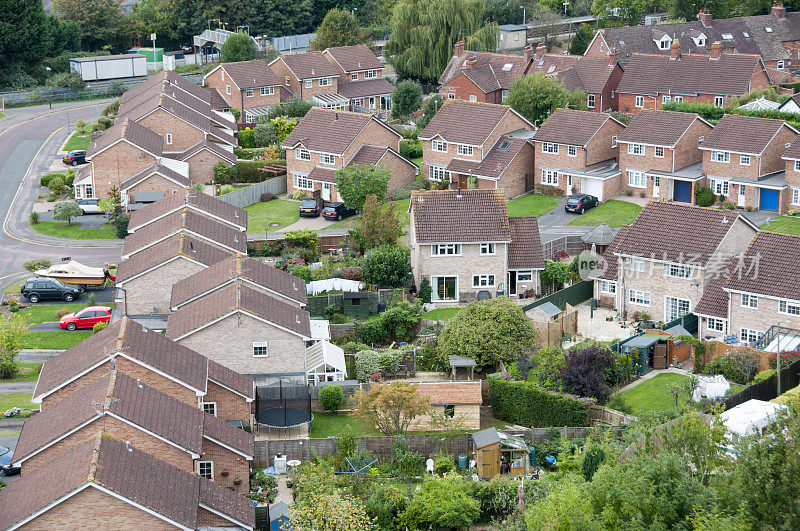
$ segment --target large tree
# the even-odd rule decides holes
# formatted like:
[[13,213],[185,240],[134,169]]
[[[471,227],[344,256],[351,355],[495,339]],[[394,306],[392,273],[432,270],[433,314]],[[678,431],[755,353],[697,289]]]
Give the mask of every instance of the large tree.
[[51,33],[48,29],[48,18],[42,8],[42,0],[21,0],[13,1],[5,0],[0,3],[0,51],[0,67],[5,71],[12,63],[25,68],[36,64],[51,50],[53,42]]
[[252,60],[258,58],[258,51],[255,43],[249,35],[243,32],[238,32],[231,35],[226,39],[221,48],[220,62],[227,63]]
[[81,42],[82,49],[89,51],[99,50],[106,46],[119,50],[123,47],[128,30],[126,21],[119,7],[119,3],[114,0],[54,0],[54,6],[61,17],[66,20],[73,21],[80,30]]
[[422,103],[423,93],[420,83],[414,80],[405,80],[398,83],[394,89],[392,95],[392,117],[400,119],[407,118],[410,114],[418,110]]
[[383,201],[388,189],[388,183],[391,176],[390,170],[382,165],[372,165],[368,164],[362,165],[354,164],[335,172],[337,183],[337,190],[343,202],[351,209],[361,210],[368,195],[375,195],[378,201]]
[[394,8],[391,23],[391,33],[386,45],[385,51],[398,74],[405,78],[413,78],[428,82],[435,82],[443,72],[453,53],[454,43],[464,39],[467,49],[495,51],[497,45],[498,31],[496,23],[484,24],[482,17],[484,5],[482,0],[399,0]]
[[367,42],[367,36],[361,29],[355,17],[350,11],[334,8],[327,12],[321,24],[316,31],[316,35],[310,43],[310,49],[320,51],[332,47],[347,46],[361,44]]
[[393,383],[379,384],[372,385],[368,391],[361,390],[356,393],[356,404],[355,413],[371,425],[377,426],[380,431],[387,435],[404,434],[411,426],[414,419],[429,412],[430,408],[430,401],[428,396],[420,393],[416,385],[405,382],[397,382]]
[[509,94],[505,102],[530,121],[540,126],[544,121],[556,108],[567,107],[574,109],[586,109],[586,94],[581,91],[569,92],[560,81],[537,72],[532,75],[518,78],[511,83],[509,90]]
[[646,12],[654,6],[654,0],[594,0],[592,6],[592,13],[599,19],[619,18],[627,25],[637,25]]
[[398,217],[394,212],[395,204],[390,202],[383,206],[377,199],[375,195],[370,194],[363,205],[360,229],[360,236],[363,240],[365,249],[371,249],[384,244],[394,244],[403,233],[402,227]]
[[184,34],[181,30],[185,28],[179,18],[176,0],[143,0],[133,6],[132,10],[127,18],[130,34],[134,43],[141,45],[146,45],[150,43],[150,33],[156,33],[159,45],[169,44],[174,45],[182,44],[184,40]]

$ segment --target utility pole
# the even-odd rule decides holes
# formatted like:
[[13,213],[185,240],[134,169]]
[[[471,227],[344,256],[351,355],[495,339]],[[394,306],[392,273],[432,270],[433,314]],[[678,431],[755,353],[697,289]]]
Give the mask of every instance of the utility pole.
[[522,24],[525,25],[526,23],[526,6],[524,5],[519,7],[523,10],[523,15]]
[[[564,14],[566,20],[567,16],[567,11],[569,4],[570,6],[569,0],[565,0],[563,3],[564,9]],[[568,34],[568,46],[571,47],[571,20],[569,21]]]

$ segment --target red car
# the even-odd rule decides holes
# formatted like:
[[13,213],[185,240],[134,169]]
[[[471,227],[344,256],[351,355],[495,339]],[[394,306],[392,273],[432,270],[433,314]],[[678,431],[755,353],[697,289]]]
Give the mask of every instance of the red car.
[[62,317],[59,324],[61,328],[69,330],[84,329],[92,329],[96,323],[103,322],[107,323],[110,321],[112,308],[103,306],[90,306],[76,312],[68,314]]

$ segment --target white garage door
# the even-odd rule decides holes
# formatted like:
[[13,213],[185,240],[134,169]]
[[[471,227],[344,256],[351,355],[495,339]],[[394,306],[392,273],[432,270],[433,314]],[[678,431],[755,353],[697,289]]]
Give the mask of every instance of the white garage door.
[[603,191],[602,180],[583,177],[581,184],[581,192],[587,194],[595,196],[602,201],[603,197],[602,195]]

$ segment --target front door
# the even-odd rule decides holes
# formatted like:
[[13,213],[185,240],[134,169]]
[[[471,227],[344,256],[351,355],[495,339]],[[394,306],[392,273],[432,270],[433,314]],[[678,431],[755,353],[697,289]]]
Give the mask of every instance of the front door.
[[509,296],[513,296],[517,294],[517,271],[509,271]]
[[652,195],[654,199],[659,197],[660,183],[660,178],[658,175],[654,175],[653,180],[653,193]]
[[573,194],[573,177],[570,173],[567,176],[567,195],[570,196]]
[[738,197],[737,206],[740,207],[745,207],[746,203],[746,186],[741,184],[738,187]]
[[459,188],[461,189],[465,189],[465,190],[469,188],[468,183],[468,176],[465,174],[459,174]]
[[328,202],[331,201],[331,184],[329,183],[323,183],[322,188],[322,193],[321,195],[323,200]]

